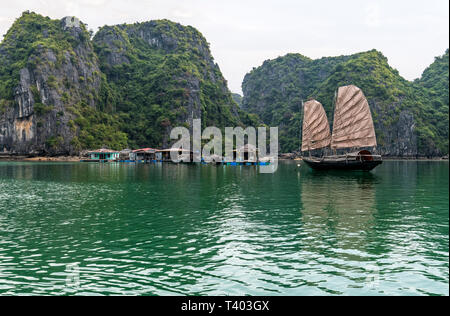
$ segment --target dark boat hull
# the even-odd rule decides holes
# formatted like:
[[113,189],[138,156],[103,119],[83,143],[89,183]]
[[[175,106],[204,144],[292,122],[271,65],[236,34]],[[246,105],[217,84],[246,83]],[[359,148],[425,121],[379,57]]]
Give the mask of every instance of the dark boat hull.
[[370,171],[379,165],[382,164],[382,160],[367,161],[351,160],[341,160],[337,161],[329,160],[324,160],[303,158],[303,161],[310,167],[315,170],[337,170],[360,171]]

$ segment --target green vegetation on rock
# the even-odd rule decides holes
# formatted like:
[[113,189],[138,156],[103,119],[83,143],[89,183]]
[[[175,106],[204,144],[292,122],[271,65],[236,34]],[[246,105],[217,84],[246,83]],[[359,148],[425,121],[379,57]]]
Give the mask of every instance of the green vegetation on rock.
[[448,154],[448,52],[427,69],[421,79],[415,82],[410,82],[401,77],[398,71],[389,66],[387,59],[379,51],[373,50],[349,56],[330,57],[313,60],[298,54],[290,54],[265,62],[261,67],[253,69],[245,78],[243,84],[244,97],[242,109],[259,115],[266,124],[280,127],[280,145],[282,151],[293,151],[299,149],[302,117],[301,104],[310,98],[316,99],[323,104],[332,125],[333,103],[336,90],[340,86],[352,84],[361,88],[369,101],[376,129],[380,152],[386,155],[399,156],[434,156]]
[[120,116],[123,130],[129,135],[131,147],[148,146],[167,147],[170,128],[179,125],[189,127],[193,118],[201,118],[203,126],[238,126],[251,121],[251,117],[239,110],[232,98],[218,65],[214,63],[208,44],[204,38],[196,29],[166,20],[146,22],[128,25],[106,26],[100,29],[94,38],[95,47],[101,63],[101,69],[107,76],[111,91],[114,91],[114,96],[111,100]]
[[232,97],[233,99],[240,108],[242,105],[242,97],[241,95],[236,93],[232,93]]
[[[259,121],[258,117],[240,110],[234,101],[218,66],[213,60],[206,40],[196,29],[165,20],[129,25],[106,26],[100,29],[92,42],[85,25],[73,16],[56,21],[32,12],[24,12],[7,33],[0,46],[0,122],[8,127],[0,137],[0,149],[18,153],[34,153],[61,154],[102,147],[117,149],[142,146],[163,147],[168,146],[170,129],[175,126],[191,127],[192,119],[201,118],[204,126],[235,126],[256,125]],[[24,120],[31,121],[32,125],[21,123],[19,130],[15,125]],[[29,140],[27,135],[34,135]]]
[[301,104],[309,98],[315,98],[323,104],[331,122],[334,93],[339,86],[353,84],[362,88],[369,101],[375,123],[380,153],[394,156],[434,156],[448,154],[448,109],[449,105],[448,82],[448,51],[425,70],[421,78],[413,82],[403,79],[380,52],[374,50],[349,56],[329,57],[314,60],[299,54],[290,54],[266,62],[246,75],[243,84],[244,97],[230,92],[227,83],[212,56],[206,39],[195,28],[164,20],[102,27],[92,39],[84,24],[74,17],[55,20],[28,11],[15,21],[0,44],[0,150],[24,154],[69,154],[100,147],[108,147],[114,149],[145,147],[165,147],[170,145],[169,133],[172,127],[181,126],[191,128],[193,119],[202,118],[203,128],[207,126],[278,126],[281,152],[299,150],[302,117]]
[[[99,107],[103,100],[103,87],[107,85],[105,78],[101,77],[97,64],[98,60],[85,25],[80,22],[77,27],[65,27],[62,20],[55,20],[27,11],[12,25],[0,45],[0,120],[8,123],[7,135],[0,135],[0,150],[4,147],[14,152],[62,154],[72,153],[93,146],[105,146],[118,149],[127,145],[127,135],[119,130],[117,114]],[[14,136],[15,129],[12,125],[23,119],[32,120],[34,124],[28,134],[34,134],[36,139],[24,140],[22,135]],[[66,122],[70,120],[78,125],[69,128]],[[19,117],[13,110],[19,106]],[[77,112],[68,110],[72,108],[78,108]],[[13,139],[20,139],[20,144]],[[77,123],[83,121],[83,126]],[[78,105],[85,104],[84,108]]]

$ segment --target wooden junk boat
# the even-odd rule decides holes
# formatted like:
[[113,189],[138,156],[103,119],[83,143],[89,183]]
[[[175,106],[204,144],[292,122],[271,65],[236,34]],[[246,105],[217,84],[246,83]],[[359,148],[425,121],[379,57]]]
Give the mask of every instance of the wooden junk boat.
[[382,159],[380,155],[374,155],[368,150],[361,150],[340,155],[335,154],[330,156],[316,157],[311,157],[311,150],[313,150],[331,147],[334,153],[339,149],[358,149],[377,146],[375,132],[372,118],[368,103],[361,89],[353,85],[339,87],[335,101],[335,106],[333,128],[332,135],[330,132],[330,128],[326,114],[321,103],[315,100],[310,100],[304,104],[304,114],[302,138],[302,152],[309,151],[309,157],[303,157],[303,161],[312,168],[318,170],[357,170],[370,171],[382,163]]

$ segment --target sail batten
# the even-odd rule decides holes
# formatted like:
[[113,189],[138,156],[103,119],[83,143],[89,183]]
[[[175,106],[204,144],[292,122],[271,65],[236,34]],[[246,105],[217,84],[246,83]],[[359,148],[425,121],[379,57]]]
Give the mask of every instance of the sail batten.
[[361,89],[353,85],[339,87],[336,101],[334,117],[333,130],[331,141],[331,148],[336,149],[356,147],[374,147],[377,145],[374,127],[372,117],[368,103]]
[[321,103],[315,100],[310,100],[304,104],[304,118],[303,122],[302,145],[302,151],[314,150],[329,146],[331,142],[331,138],[330,129],[327,117],[325,112]]

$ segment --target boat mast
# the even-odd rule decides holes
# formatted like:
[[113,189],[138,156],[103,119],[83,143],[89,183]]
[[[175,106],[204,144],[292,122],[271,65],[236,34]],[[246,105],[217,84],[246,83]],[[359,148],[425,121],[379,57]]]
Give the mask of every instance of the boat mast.
[[302,145],[303,128],[304,112],[304,103],[302,98],[301,103],[300,113],[302,120],[301,119],[300,130],[300,136],[299,140],[300,148],[299,147],[301,153],[302,152],[302,148],[301,143]]

